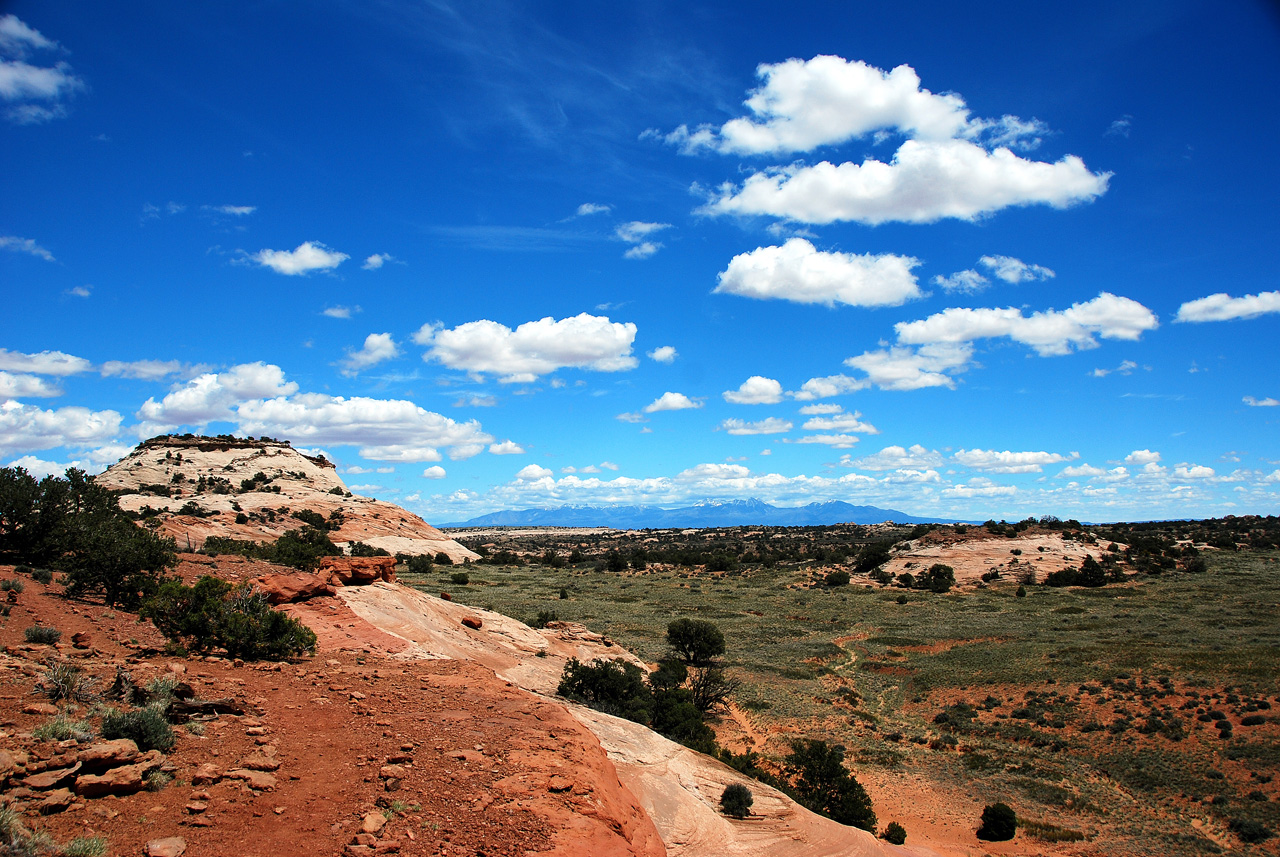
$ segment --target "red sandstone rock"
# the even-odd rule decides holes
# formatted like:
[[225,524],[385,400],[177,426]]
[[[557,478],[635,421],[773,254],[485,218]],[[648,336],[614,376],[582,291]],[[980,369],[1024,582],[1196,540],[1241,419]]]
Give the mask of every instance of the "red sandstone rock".
[[100,770],[129,764],[137,760],[139,753],[136,743],[128,738],[97,742],[77,754],[77,760],[86,770]]
[[256,578],[252,581],[253,585],[267,596],[269,602],[274,605],[303,601],[316,597],[336,595],[336,578],[328,570],[315,573],[299,572],[295,573],[268,575]]
[[476,630],[478,630],[482,627],[483,623],[480,618],[472,616],[468,616],[461,619],[461,624],[466,627]]
[[380,580],[391,582],[395,581],[394,571],[397,560],[393,557],[325,557],[320,560],[318,573],[330,572],[336,575],[340,582],[345,585],[360,585]]

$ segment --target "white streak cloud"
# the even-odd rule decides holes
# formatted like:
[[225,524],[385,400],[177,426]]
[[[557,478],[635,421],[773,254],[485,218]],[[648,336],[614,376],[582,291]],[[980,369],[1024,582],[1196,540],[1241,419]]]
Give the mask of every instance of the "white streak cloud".
[[986,472],[1009,474],[1042,472],[1044,465],[1060,463],[1078,458],[1076,453],[1065,456],[1060,454],[1040,451],[1002,451],[977,449],[969,450],[960,449],[953,456],[954,460],[969,468]]
[[0,370],[44,375],[65,376],[83,373],[89,371],[94,367],[88,360],[58,351],[45,351],[34,353],[12,352],[0,347]]
[[1052,278],[1056,276],[1054,271],[1043,266],[1027,263],[1013,257],[994,255],[985,255],[980,258],[979,263],[991,270],[994,276],[1008,283],[1015,284]]
[[1179,307],[1175,322],[1197,322],[1224,321],[1255,318],[1265,314],[1280,313],[1280,290],[1233,298],[1224,293],[1219,293],[1184,303]]
[[8,250],[12,252],[19,252],[38,257],[46,261],[52,262],[57,261],[51,252],[38,244],[34,239],[22,238],[15,236],[0,236],[0,249]]
[[761,435],[785,433],[791,430],[794,426],[790,421],[775,417],[771,417],[760,421],[750,422],[734,418],[727,419],[717,428],[731,435]]

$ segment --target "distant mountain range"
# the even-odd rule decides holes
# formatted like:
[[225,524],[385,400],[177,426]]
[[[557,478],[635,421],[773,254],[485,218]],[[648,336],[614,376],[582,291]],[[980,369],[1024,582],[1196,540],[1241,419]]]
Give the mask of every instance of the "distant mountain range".
[[704,500],[690,507],[667,509],[651,506],[607,506],[567,505],[556,508],[537,508],[496,512],[461,522],[436,525],[440,527],[463,528],[509,526],[606,527],[618,529],[636,529],[701,528],[758,525],[781,526],[820,526],[844,523],[869,524],[890,521],[897,523],[953,523],[941,519],[916,517],[896,510],[854,505],[841,501],[816,502],[797,507],[778,507],[756,499],[742,500]]

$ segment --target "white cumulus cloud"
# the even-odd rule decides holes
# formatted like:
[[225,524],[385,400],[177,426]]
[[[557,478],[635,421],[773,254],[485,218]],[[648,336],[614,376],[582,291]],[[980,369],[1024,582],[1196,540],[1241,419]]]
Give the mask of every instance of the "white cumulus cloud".
[[0,370],[0,399],[23,398],[29,397],[36,398],[58,397],[64,392],[56,385],[36,375],[26,374],[16,374]]
[[948,292],[954,292],[971,293],[980,291],[989,285],[989,280],[977,271],[971,269],[967,269],[945,276],[938,275],[932,278],[932,283]]
[[93,411],[84,407],[67,407],[47,410],[13,400],[0,403],[0,456],[5,457],[17,454],[66,446],[85,447],[104,444],[118,433],[123,417],[113,410]]
[[632,245],[624,254],[625,259],[642,259],[654,255],[664,244],[650,240],[649,236],[671,227],[669,223],[633,221],[616,226],[615,235],[621,240]]
[[639,364],[631,351],[638,327],[633,323],[614,323],[609,318],[583,314],[558,321],[549,317],[519,325],[514,331],[496,321],[482,320],[463,324],[453,329],[444,329],[432,324],[424,325],[414,336],[414,342],[429,347],[423,359],[468,372],[497,374],[503,382],[527,383],[562,368],[575,368],[606,372],[630,370]]
[[774,404],[782,401],[783,395],[782,385],[776,380],[760,376],[751,376],[735,391],[725,391],[722,395],[725,401],[736,404],[754,405],[759,404]]
[[390,333],[371,334],[367,336],[361,349],[357,350],[348,350],[347,356],[341,361],[343,375],[354,375],[365,369],[377,364],[400,356],[401,352]]
[[1233,298],[1224,293],[1219,293],[1184,303],[1179,307],[1175,322],[1196,322],[1225,321],[1241,319],[1251,319],[1265,314],[1280,313],[1280,290]]
[[678,353],[675,347],[671,346],[661,346],[647,353],[650,358],[657,362],[670,364],[678,357]]
[[1078,303],[1063,311],[1045,310],[1026,316],[1017,308],[950,308],[921,320],[895,324],[899,343],[910,345],[949,343],[958,344],[985,338],[1006,337],[1031,347],[1041,356],[1068,354],[1074,349],[1096,348],[1096,337],[1134,341],[1143,333],[1159,326],[1155,314],[1137,301],[1105,292],[1090,301]]
[[818,251],[807,239],[796,237],[779,246],[768,246],[735,256],[719,275],[715,292],[762,299],[773,298],[832,306],[838,303],[854,306],[896,306],[922,296],[912,269],[920,263],[916,258],[889,254],[877,255]]
[[384,254],[376,253],[367,257],[362,264],[362,269],[367,270],[377,270],[384,266],[384,264],[390,261],[395,261],[395,258],[389,254]]
[[441,465],[433,465],[423,470],[422,475],[424,478],[436,480],[446,478],[446,471]]
[[361,397],[344,398],[312,393],[305,393],[244,402],[237,407],[235,416],[241,430],[248,434],[288,437],[296,443],[312,445],[358,445],[360,456],[368,460],[414,462],[441,460],[439,448],[448,447],[450,458],[457,460],[479,454],[495,438],[483,432],[478,421],[459,422],[422,408],[410,401]]
[[1130,465],[1147,465],[1157,463],[1161,460],[1161,453],[1145,449],[1141,450],[1135,450],[1125,457],[1124,462]]
[[1246,396],[1241,400],[1247,405],[1253,407],[1273,407],[1280,406],[1280,400],[1270,397],[1259,399],[1252,396]]
[[751,93],[745,103],[753,116],[731,119],[716,130],[706,125],[692,131],[684,126],[666,138],[690,152],[702,148],[737,154],[777,154],[810,150],[819,146],[841,143],[880,130],[895,130],[928,139],[946,139],[966,132],[969,111],[961,98],[953,94],[936,95],[923,87],[913,68],[904,64],[886,72],[859,61],[849,61],[837,56],[817,56],[810,60],[790,59],[781,63],[760,65],[756,71],[763,84]]
[[682,393],[668,391],[643,409],[645,413],[690,409],[695,409],[703,407],[702,403],[691,399]]
[[488,450],[491,454],[498,455],[502,455],[525,454],[525,449],[511,440],[507,440],[499,443],[494,443],[489,445]]
[[871,158],[861,164],[821,162],[812,166],[792,165],[754,173],[739,187],[726,183],[702,209],[703,213],[751,216],[763,215],[812,224],[850,221],[873,225],[888,222],[931,223],[946,218],[974,220],[1011,206],[1046,204],[1058,209],[1095,199],[1107,190],[1110,173],[1093,174],[1079,157],[1070,154],[1053,163],[1026,160],[1004,147],[991,152],[967,140],[928,141],[906,140],[889,164]]
[[297,383],[286,381],[282,368],[261,362],[236,365],[224,372],[203,374],[174,389],[160,401],[149,397],[137,413],[137,417],[144,421],[143,430],[147,433],[169,430],[182,426],[202,426],[210,422],[232,420],[239,404],[255,399],[274,396],[286,396],[298,391]]
[[290,251],[263,249],[249,258],[261,265],[281,274],[290,275],[302,275],[315,271],[327,271],[335,268],[350,257],[346,254],[332,250],[320,243],[307,241]]

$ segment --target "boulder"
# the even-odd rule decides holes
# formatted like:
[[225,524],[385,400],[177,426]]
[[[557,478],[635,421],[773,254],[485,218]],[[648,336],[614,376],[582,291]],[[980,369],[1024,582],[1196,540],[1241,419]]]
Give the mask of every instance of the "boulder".
[[461,624],[466,627],[474,630],[478,630],[482,628],[483,622],[479,617],[472,616],[468,616],[461,619]]
[[98,771],[121,766],[135,762],[140,754],[135,742],[127,738],[97,742],[82,750],[77,755],[77,762],[87,770]]
[[322,557],[319,562],[318,573],[332,572],[343,585],[362,585],[378,581],[395,582],[396,557]]
[[76,778],[75,792],[83,797],[94,798],[109,795],[122,795],[135,793],[143,788],[146,775],[160,767],[166,759],[159,751],[152,750],[145,753],[137,763],[111,768],[100,775],[82,774]]
[[71,639],[74,648],[79,649],[87,649],[91,647],[91,636],[86,632],[78,632],[73,634]]
[[315,573],[298,572],[294,573],[267,575],[254,579],[251,584],[265,594],[269,602],[274,605],[308,600],[315,597],[332,596],[336,594],[335,578],[330,572],[323,571]]
[[81,769],[81,765],[77,762],[74,766],[67,768],[57,768],[27,777],[22,781],[25,786],[31,789],[40,791],[54,789],[71,781]]

